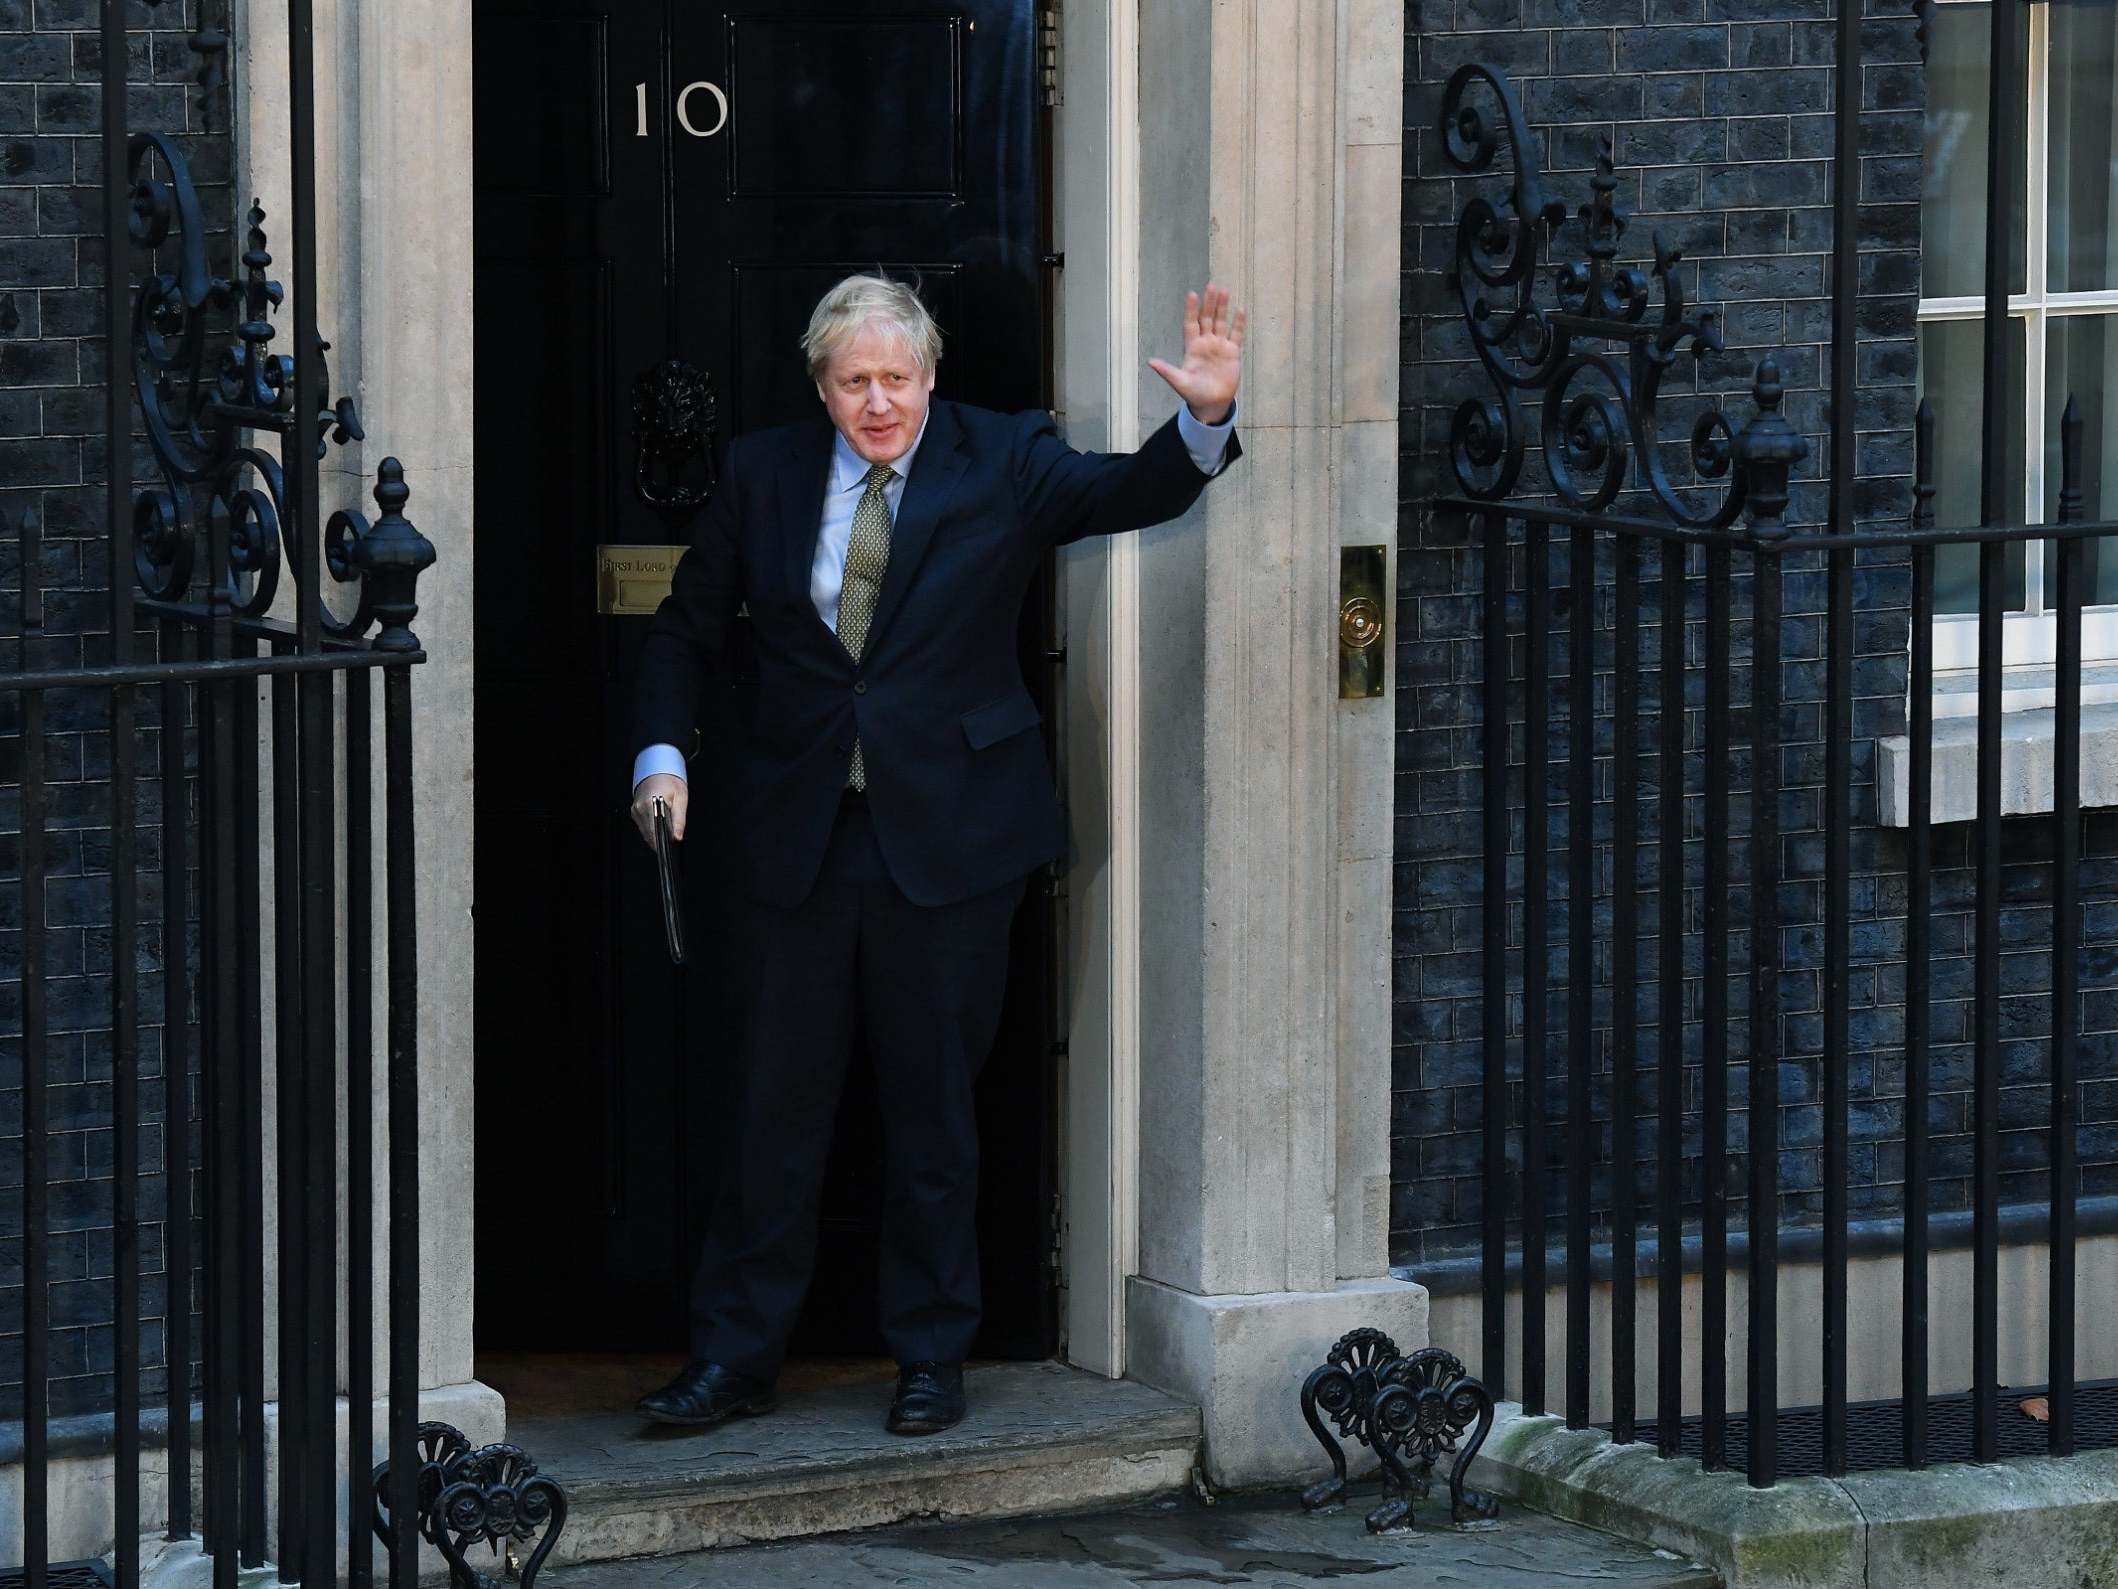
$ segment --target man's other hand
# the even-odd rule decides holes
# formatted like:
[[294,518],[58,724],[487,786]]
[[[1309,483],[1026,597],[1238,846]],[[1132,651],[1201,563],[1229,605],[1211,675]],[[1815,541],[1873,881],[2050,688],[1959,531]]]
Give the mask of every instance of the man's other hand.
[[644,841],[652,847],[654,843],[655,821],[654,801],[659,795],[668,807],[672,839],[681,841],[685,834],[688,791],[687,781],[671,774],[651,774],[635,788],[631,811],[634,822]]
[[1153,357],[1148,364],[1185,401],[1193,417],[1204,425],[1219,425],[1227,419],[1240,383],[1242,347],[1247,321],[1245,312],[1237,308],[1231,315],[1229,291],[1210,282],[1203,297],[1196,291],[1187,294],[1184,318],[1184,353],[1181,367]]

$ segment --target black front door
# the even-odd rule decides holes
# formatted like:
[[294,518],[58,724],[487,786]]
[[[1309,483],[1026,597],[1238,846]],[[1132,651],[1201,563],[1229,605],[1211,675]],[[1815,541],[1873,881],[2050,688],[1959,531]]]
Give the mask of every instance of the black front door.
[[[1045,206],[1033,10],[1027,0],[884,0],[718,5],[682,0],[479,0],[476,16],[476,1005],[480,1345],[532,1349],[678,1349],[683,1290],[726,1141],[719,1109],[740,1050],[746,937],[733,866],[743,844],[719,770],[755,708],[740,671],[709,703],[691,776],[691,834],[683,848],[691,956],[679,973],[664,953],[651,860],[625,822],[632,670],[646,619],[597,613],[598,546],[686,543],[712,480],[716,449],[656,451],[672,360],[705,379],[715,442],[816,411],[796,340],[818,295],[850,270],[878,267],[916,278],[946,337],[937,394],[1010,411],[1046,402]],[[1054,1348],[1052,911],[1047,889],[1033,887],[1018,922],[1006,1018],[981,1090],[987,1354],[1040,1356]],[[817,1282],[797,1345],[813,1351],[871,1351],[878,1156],[868,1072],[859,1062],[839,1111]],[[1024,678],[1041,701],[1050,694],[1048,581],[1023,614]]]

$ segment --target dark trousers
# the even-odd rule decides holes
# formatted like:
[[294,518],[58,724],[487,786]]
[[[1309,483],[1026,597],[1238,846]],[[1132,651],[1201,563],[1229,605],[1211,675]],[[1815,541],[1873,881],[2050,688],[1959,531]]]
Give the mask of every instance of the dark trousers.
[[692,1289],[693,1355],[766,1379],[776,1375],[814,1271],[820,1198],[837,1106],[857,1028],[864,1030],[876,1074],[885,1161],[879,1280],[882,1333],[898,1361],[961,1361],[968,1353],[982,1307],[975,1217],[979,1166],[973,1086],[995,1037],[1005,991],[1010,925],[1028,879],[951,906],[915,906],[892,884],[863,799],[849,796],[842,805],[815,889],[795,907],[755,906],[756,974],[745,1046],[742,1114],[724,1140],[734,1159],[721,1185]]

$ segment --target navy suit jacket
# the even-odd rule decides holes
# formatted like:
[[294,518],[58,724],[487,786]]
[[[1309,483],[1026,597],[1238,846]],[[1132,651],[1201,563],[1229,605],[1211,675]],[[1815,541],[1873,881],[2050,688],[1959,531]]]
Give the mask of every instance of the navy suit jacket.
[[[739,603],[749,606],[760,688],[754,739],[730,765],[725,747],[702,746],[700,762],[738,780],[750,887],[762,901],[791,906],[810,891],[831,833],[857,733],[863,746],[872,827],[894,881],[915,904],[948,904],[1011,883],[1065,851],[1066,834],[1033,703],[1017,665],[1016,628],[1023,597],[1048,548],[1087,536],[1132,530],[1180,516],[1206,484],[1172,419],[1133,454],[1084,454],[1063,443],[1047,413],[1008,415],[936,400],[898,506],[884,580],[859,664],[814,609],[809,585],[835,431],[823,418],[735,440],[716,489],[650,627],[641,666],[635,744],[692,744],[702,688],[727,664],[729,634]],[[1241,456],[1231,435],[1225,462]]]

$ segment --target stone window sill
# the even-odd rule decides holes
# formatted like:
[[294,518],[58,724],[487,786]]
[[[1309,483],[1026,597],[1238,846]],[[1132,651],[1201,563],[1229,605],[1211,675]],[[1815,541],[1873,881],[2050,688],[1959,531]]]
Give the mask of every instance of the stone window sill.
[[[2056,713],[2050,708],[2006,711],[2002,716],[2001,809],[2008,816],[2048,813],[2054,808]],[[1936,824],[1970,821],[1977,816],[1977,721],[1970,716],[1938,716],[1933,728],[1930,820]],[[2081,715],[2080,801],[2082,808],[2118,807],[2118,703],[2084,704]],[[1910,737],[1901,735],[1878,740],[1877,774],[1881,825],[1898,828],[1909,826]]]

